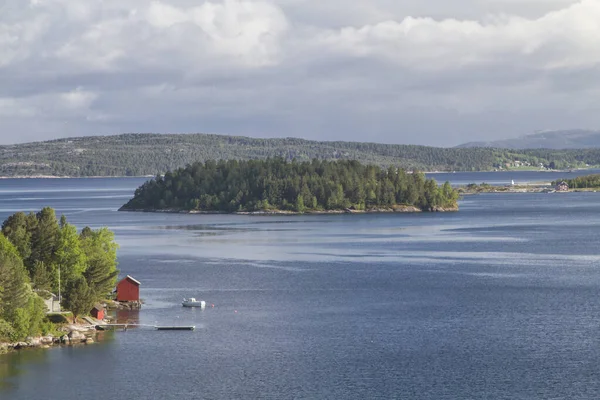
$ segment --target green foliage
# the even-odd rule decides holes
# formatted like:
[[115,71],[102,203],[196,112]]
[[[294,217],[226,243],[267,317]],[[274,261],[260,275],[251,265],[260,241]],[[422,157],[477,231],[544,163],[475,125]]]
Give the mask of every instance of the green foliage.
[[36,218],[37,222],[31,234],[31,240],[30,244],[31,250],[31,255],[25,262],[31,274],[35,273],[33,269],[36,262],[43,262],[48,270],[51,277],[53,290],[57,290],[58,286],[58,270],[57,266],[54,262],[54,258],[57,247],[59,235],[59,227],[54,210],[50,207],[46,207],[36,214]]
[[31,293],[29,300],[28,306],[26,310],[29,317],[29,321],[28,336],[34,336],[42,332],[43,322],[45,318],[46,311],[46,307],[43,299],[39,296]]
[[0,318],[0,342],[4,342],[11,341],[12,339],[15,335],[15,331],[13,327],[9,322],[4,320]]
[[310,162],[287,162],[279,157],[274,159],[242,161],[237,160],[200,163],[196,163],[150,180],[136,190],[134,198],[124,206],[123,210],[148,209],[165,209],[233,212],[275,209],[297,211],[312,210],[369,209],[381,207],[393,207],[399,204],[413,205],[427,211],[439,207],[455,207],[458,195],[448,184],[439,189],[435,181],[426,179],[421,172],[406,173],[403,169],[390,168],[386,170],[372,165],[363,165],[355,161],[324,161],[315,159]]
[[[568,184],[569,188],[575,189],[590,188],[600,188],[600,174],[590,174],[592,175],[581,176],[571,179],[567,179],[563,181]],[[552,182],[553,185],[557,185],[560,182],[562,182],[562,180]]]
[[77,317],[88,313],[92,308],[95,302],[95,295],[91,288],[88,285],[87,280],[81,277],[71,282],[66,288],[63,303],[64,307],[72,312],[74,321],[76,321]]
[[29,294],[31,290],[27,273],[16,248],[4,235],[0,234],[0,308],[2,312],[0,317],[10,321],[17,309],[25,307],[27,303]]
[[[117,246],[112,232],[105,228],[95,231],[87,227],[79,234],[74,226],[67,223],[66,218],[62,216],[59,224],[53,209],[45,208],[36,214],[15,213],[4,221],[0,235],[0,340],[21,340],[28,336],[33,336],[53,331],[53,324],[46,316],[46,307],[41,296],[57,289],[58,283],[58,272],[60,267],[62,285],[65,289],[65,306],[72,307],[75,314],[79,315],[89,312],[94,303],[109,294],[116,280],[117,272],[116,252]],[[32,284],[36,291],[32,291]]]
[[84,275],[93,293],[99,298],[103,298],[110,294],[115,285],[118,274],[117,265],[117,253],[118,246],[114,241],[114,234],[106,228],[102,228],[94,232],[88,228],[84,230],[80,236],[82,248],[87,260],[87,268]]
[[17,212],[6,219],[2,226],[2,232],[16,247],[22,259],[25,260],[29,258],[31,254],[30,241],[31,243],[31,232],[28,228],[28,218],[24,212]]
[[238,159],[244,160],[280,157],[289,161],[294,159],[304,161],[316,158],[324,160],[356,160],[362,163],[374,164],[386,167],[393,165],[409,170],[480,171],[503,167],[518,160],[536,167],[541,163],[548,168],[552,162],[555,168],[574,168],[580,166],[600,164],[600,149],[568,150],[550,150],[546,149],[526,150],[484,148],[440,148],[423,146],[349,142],[321,142],[293,138],[277,139],[260,139],[232,136],[197,134],[173,135],[147,134],[125,134],[114,136],[73,138],[0,147],[0,174],[6,176],[39,174],[61,176],[136,176],[153,175],[178,168],[197,161]]
[[82,276],[87,266],[87,259],[86,255],[81,247],[81,243],[79,235],[75,226],[67,223],[63,216],[61,220],[53,261],[57,268],[60,268],[61,280],[65,286],[74,280]]
[[32,278],[33,286],[36,290],[52,291],[53,282],[52,277],[49,270],[44,262],[40,261],[36,261],[34,265]]

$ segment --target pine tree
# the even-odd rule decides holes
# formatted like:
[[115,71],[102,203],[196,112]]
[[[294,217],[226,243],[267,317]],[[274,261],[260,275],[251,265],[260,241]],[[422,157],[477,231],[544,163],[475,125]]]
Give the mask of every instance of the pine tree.
[[117,265],[117,257],[116,253],[118,246],[114,241],[114,234],[106,228],[102,228],[96,231],[89,229],[84,229],[80,235],[82,248],[87,258],[87,268],[84,273],[87,282],[91,290],[95,293],[98,298],[102,298],[110,294],[115,285],[118,274]]
[[40,290],[53,291],[53,284],[52,277],[45,263],[41,261],[36,261],[35,268],[34,266],[33,286],[36,290]]
[[56,268],[53,262],[53,259],[59,235],[59,227],[54,210],[50,207],[46,207],[36,214],[37,224],[32,234],[31,243],[31,254],[28,263],[32,268],[31,275],[34,275],[33,267],[36,261],[41,261],[45,263],[46,267],[50,270],[54,280],[57,280]]
[[31,233],[28,229],[27,215],[22,212],[17,212],[6,219],[2,226],[2,233],[14,244],[23,260],[28,259],[31,253]]
[[77,322],[77,317],[88,313],[92,308],[96,299],[92,290],[88,285],[86,279],[80,277],[71,282],[66,288],[63,299],[63,307],[73,313],[73,322]]
[[4,319],[10,320],[16,310],[24,307],[27,303],[30,290],[28,275],[16,248],[3,234],[0,234],[0,304]]

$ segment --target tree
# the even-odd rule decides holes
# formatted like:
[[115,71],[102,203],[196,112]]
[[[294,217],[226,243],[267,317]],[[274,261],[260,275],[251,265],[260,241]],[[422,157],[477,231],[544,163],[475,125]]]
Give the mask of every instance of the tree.
[[2,233],[14,244],[23,260],[28,259],[31,253],[31,233],[28,229],[28,219],[26,214],[22,212],[17,212],[6,219],[2,226]]
[[[44,262],[46,266],[50,271],[53,278],[53,282],[57,282],[57,274],[56,267],[53,260],[59,235],[59,227],[54,210],[50,207],[46,207],[36,214],[37,224],[32,234],[31,243],[31,252],[28,264],[32,269],[36,261]],[[34,271],[30,270],[32,276]]]
[[[0,234],[0,323],[3,327],[0,336],[7,336],[11,341],[20,340],[29,335],[34,335],[39,332],[41,321],[44,316],[44,301],[32,291],[27,272],[15,246],[2,234]],[[6,328],[6,323],[10,324],[10,329]]]
[[91,310],[95,302],[95,295],[91,288],[88,285],[86,279],[79,277],[73,281],[66,287],[63,299],[63,307],[73,313],[73,322],[76,322],[78,316],[86,314]]
[[95,231],[85,227],[80,236],[82,249],[86,256],[87,262],[87,268],[84,274],[86,280],[90,288],[99,299],[110,294],[115,285],[118,274],[117,265],[117,253],[118,246],[114,241],[114,234],[105,227]]
[[385,169],[370,165],[363,165],[355,161],[337,161],[287,162],[279,157],[274,159],[231,162],[222,161],[202,164],[198,163],[171,172],[160,178],[145,183],[135,191],[135,196],[122,209],[126,210],[153,209],[159,208],[210,211],[248,211],[273,209],[288,210],[316,210],[323,209],[338,210],[350,207],[365,209],[380,207],[390,208],[398,204],[413,205],[427,209],[430,203],[451,203],[456,201],[445,197],[451,194],[439,190],[436,182],[428,179],[418,171],[408,174],[398,166]]
[[2,234],[0,234],[0,310],[3,312],[1,316],[8,320],[12,319],[17,309],[25,307],[28,300],[28,295],[31,290],[29,284],[29,278],[26,270],[15,246]]
[[66,222],[66,218],[62,215],[56,244],[56,248],[53,259],[53,262],[56,268],[60,268],[61,280],[65,286],[71,281],[82,276],[86,268],[87,258],[81,246],[80,236],[77,232],[76,227]]
[[[39,213],[26,215],[22,213],[15,214],[4,221],[3,228],[9,237],[0,232],[0,339],[14,341],[39,334],[46,329],[44,300],[32,289],[32,285],[41,292],[55,290],[57,285],[57,266],[60,266],[65,295],[63,304],[66,309],[71,309],[76,317],[89,311],[93,305],[94,301],[109,293],[116,280],[116,250],[118,246],[114,241],[114,234],[104,227],[96,232],[87,227],[78,235],[76,228],[68,223],[64,216],[57,222],[54,211],[50,208],[44,208]],[[26,265],[23,261],[23,256],[28,256]],[[88,252],[91,260],[88,264]]]
[[40,290],[53,291],[53,284],[52,277],[45,263],[41,261],[36,261],[34,268],[34,275],[32,280],[33,286],[36,290]]

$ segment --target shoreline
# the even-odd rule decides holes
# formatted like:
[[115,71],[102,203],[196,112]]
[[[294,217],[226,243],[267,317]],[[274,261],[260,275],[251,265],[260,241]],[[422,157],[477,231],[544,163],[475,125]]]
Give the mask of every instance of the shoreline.
[[176,209],[127,209],[121,208],[117,211],[128,212],[163,213],[182,214],[217,215],[326,215],[331,214],[335,215],[344,214],[368,214],[391,213],[406,213],[441,212],[459,212],[458,205],[453,207],[436,207],[430,210],[423,210],[414,206],[395,206],[392,208],[378,208],[366,210],[355,210],[351,209],[337,210],[313,210],[302,212],[282,210],[268,210],[246,211],[238,211],[234,212],[218,211],[184,210]]
[[51,334],[35,337],[27,337],[24,341],[12,342],[0,342],[0,356],[24,349],[48,349],[54,347],[82,345],[88,345],[96,342],[98,332],[94,325],[74,324],[70,324],[60,329],[60,332],[63,334],[55,336]]
[[[102,178],[154,178],[156,175],[126,176],[113,176],[109,175],[95,176],[75,176],[39,175],[14,175],[12,176],[0,176],[0,179],[84,179],[89,178],[93,179]],[[425,174],[441,174],[464,173],[490,173],[497,172],[501,173],[514,172],[538,172],[545,173],[543,172],[566,173],[570,173],[576,171],[581,171],[594,170],[597,168],[577,168],[575,169],[562,170],[546,169],[542,170],[536,169],[499,170],[479,171],[462,171],[458,170],[446,171],[421,171]]]
[[154,175],[132,176],[66,176],[44,175],[18,175],[14,176],[0,176],[0,179],[89,179],[112,178],[154,178]]
[[521,193],[564,193],[587,192],[594,193],[600,191],[600,188],[577,188],[565,190],[557,190],[552,186],[548,184],[529,184],[525,185],[505,186],[494,186],[477,190],[465,190],[465,186],[458,188],[460,196],[468,195],[472,195],[488,193],[508,193],[512,194]]

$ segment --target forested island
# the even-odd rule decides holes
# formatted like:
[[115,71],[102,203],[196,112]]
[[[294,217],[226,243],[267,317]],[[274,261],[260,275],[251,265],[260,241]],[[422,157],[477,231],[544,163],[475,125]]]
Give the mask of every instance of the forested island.
[[64,216],[57,220],[54,209],[44,208],[40,212],[27,214],[18,212],[4,221],[0,235],[0,343],[21,341],[25,338],[57,333],[58,326],[48,319],[44,302],[53,293],[59,293],[59,285],[62,292],[62,308],[71,311],[74,323],[78,316],[88,314],[96,302],[105,299],[112,293],[118,273],[116,253],[118,246],[114,241],[114,234],[104,227],[94,231],[88,227],[78,232],[75,226],[69,224]]
[[600,164],[600,149],[559,150],[543,149],[524,150],[491,148],[445,148],[409,145],[351,142],[336,142],[316,141],[293,138],[262,139],[234,136],[203,134],[121,134],[123,135],[69,138],[49,141],[0,146],[0,176],[58,176],[79,177],[102,176],[152,176],[182,167],[197,161],[238,159],[245,160],[280,157],[286,160],[310,161],[315,158],[326,160],[356,160],[365,164],[374,164],[383,167],[396,166],[406,170],[437,171],[484,171],[522,169],[563,169],[584,168]]
[[150,180],[137,189],[133,198],[120,209],[124,211],[219,212],[279,212],[284,211],[297,213],[346,211],[351,212],[374,211],[436,211],[457,210],[458,193],[447,182],[440,187],[434,180],[425,178],[424,174],[416,171],[409,173],[400,168],[390,167],[385,169],[372,165],[364,165],[356,161],[327,161],[315,159],[309,162],[286,161],[280,157],[264,160],[239,161],[235,160],[198,162]]

